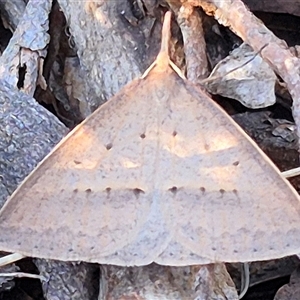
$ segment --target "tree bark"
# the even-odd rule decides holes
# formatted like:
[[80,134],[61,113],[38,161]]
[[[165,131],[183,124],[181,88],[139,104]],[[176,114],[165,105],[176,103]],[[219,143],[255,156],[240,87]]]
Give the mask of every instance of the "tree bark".
[[295,15],[300,16],[300,1],[298,0],[285,1],[277,0],[243,0],[244,3],[249,7],[251,11],[261,11],[279,13],[287,13]]
[[124,0],[116,1],[80,1],[75,3],[70,0],[58,0],[59,3],[67,19],[78,50],[77,52],[86,73],[88,80],[90,89],[94,92],[94,96],[90,101],[91,107],[96,108],[97,107],[119,91],[124,85],[140,75],[153,61],[158,51],[160,43],[160,27],[156,26],[152,28],[154,21],[153,17],[146,17],[139,21],[131,13],[128,1]]

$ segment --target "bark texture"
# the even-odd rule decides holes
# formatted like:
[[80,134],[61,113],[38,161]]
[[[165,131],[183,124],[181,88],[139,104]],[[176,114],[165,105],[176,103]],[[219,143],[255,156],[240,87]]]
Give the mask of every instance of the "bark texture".
[[200,6],[208,13],[212,13],[219,23],[229,27],[256,51],[263,49],[261,52],[261,56],[270,64],[273,69],[285,82],[293,100],[293,114],[296,124],[298,134],[300,131],[300,76],[298,71],[300,66],[299,58],[293,55],[286,43],[278,38],[258,19],[250,12],[241,0],[220,1],[216,0],[210,1],[188,0],[186,1]]
[[144,267],[131,267],[127,268],[121,267],[103,265],[101,268],[102,274],[101,278],[99,300],[151,300],[155,299],[166,300],[187,300],[185,299],[196,300],[206,299],[215,300],[237,300],[238,296],[233,282],[228,274],[224,264],[219,264],[200,266],[171,267],[152,264]]
[[104,102],[117,92],[126,84],[143,73],[153,60],[158,51],[160,43],[159,36],[155,34],[152,30],[159,33],[161,28],[153,28],[155,20],[151,17],[146,17],[139,21],[130,11],[129,2],[125,0],[115,1],[78,1],[75,6],[72,0],[58,0],[59,3],[65,14],[77,47],[79,57],[89,80],[89,87],[94,93],[94,97],[87,100],[94,109]]
[[285,1],[279,0],[243,0],[244,3],[249,7],[251,11],[262,11],[278,13],[287,13],[300,16],[300,1],[298,0]]
[[0,176],[0,204],[3,205],[6,199],[32,170],[37,164],[65,134],[67,130],[59,120],[43,108],[33,99],[23,93],[13,89],[9,84],[2,81],[0,83],[0,99],[1,103],[0,118]]

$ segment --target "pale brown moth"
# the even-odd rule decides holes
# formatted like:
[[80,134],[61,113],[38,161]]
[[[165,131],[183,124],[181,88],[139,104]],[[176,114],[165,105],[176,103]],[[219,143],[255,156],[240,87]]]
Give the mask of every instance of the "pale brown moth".
[[181,265],[204,264],[218,261],[227,262],[255,261],[281,257],[300,252],[300,207],[299,196],[271,161],[231,118],[204,92],[184,78],[176,66],[170,61],[167,48],[171,13],[167,13],[163,33],[162,49],[157,59],[141,78],[134,80],[71,132],[35,169],[7,201],[0,214],[0,250],[20,253],[28,256],[67,261],[83,261],[126,266],[137,265],[146,265],[152,262],[164,265]]

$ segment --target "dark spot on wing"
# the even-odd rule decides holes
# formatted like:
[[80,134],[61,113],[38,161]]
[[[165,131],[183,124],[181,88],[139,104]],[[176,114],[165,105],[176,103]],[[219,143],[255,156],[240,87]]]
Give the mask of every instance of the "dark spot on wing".
[[176,186],[174,186],[168,190],[170,191],[175,195],[177,193],[178,189]]
[[174,138],[177,134],[177,131],[173,131],[172,135],[173,135]]
[[204,187],[200,187],[200,190],[203,194],[205,192],[205,188]]
[[133,192],[137,198],[138,198],[141,193],[144,193],[144,191],[138,188],[134,188],[136,189],[133,189]]
[[110,143],[106,145],[106,149],[109,150],[113,147],[112,143]]
[[140,135],[141,140],[142,139],[145,139],[146,135],[144,133]]
[[87,193],[91,193],[93,191],[89,188],[84,191]]
[[225,191],[224,189],[220,189],[219,191],[222,195],[226,192]]
[[238,161],[237,161],[233,163],[234,166],[238,166],[240,162]]

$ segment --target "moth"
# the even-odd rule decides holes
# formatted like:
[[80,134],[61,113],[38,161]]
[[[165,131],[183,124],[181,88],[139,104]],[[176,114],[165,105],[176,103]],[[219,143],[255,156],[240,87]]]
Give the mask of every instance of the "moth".
[[0,250],[10,252],[18,252],[28,256],[67,261],[83,261],[124,266],[139,266],[154,263],[177,266],[220,262],[239,262],[263,260],[282,257],[299,252],[300,240],[300,207],[299,196],[271,161],[247,135],[205,92],[188,81],[171,61],[168,55],[168,40],[171,14],[167,13],[164,25],[162,48],[156,60],[142,77],[131,82],[65,137],[25,180],[5,204],[0,213]]

